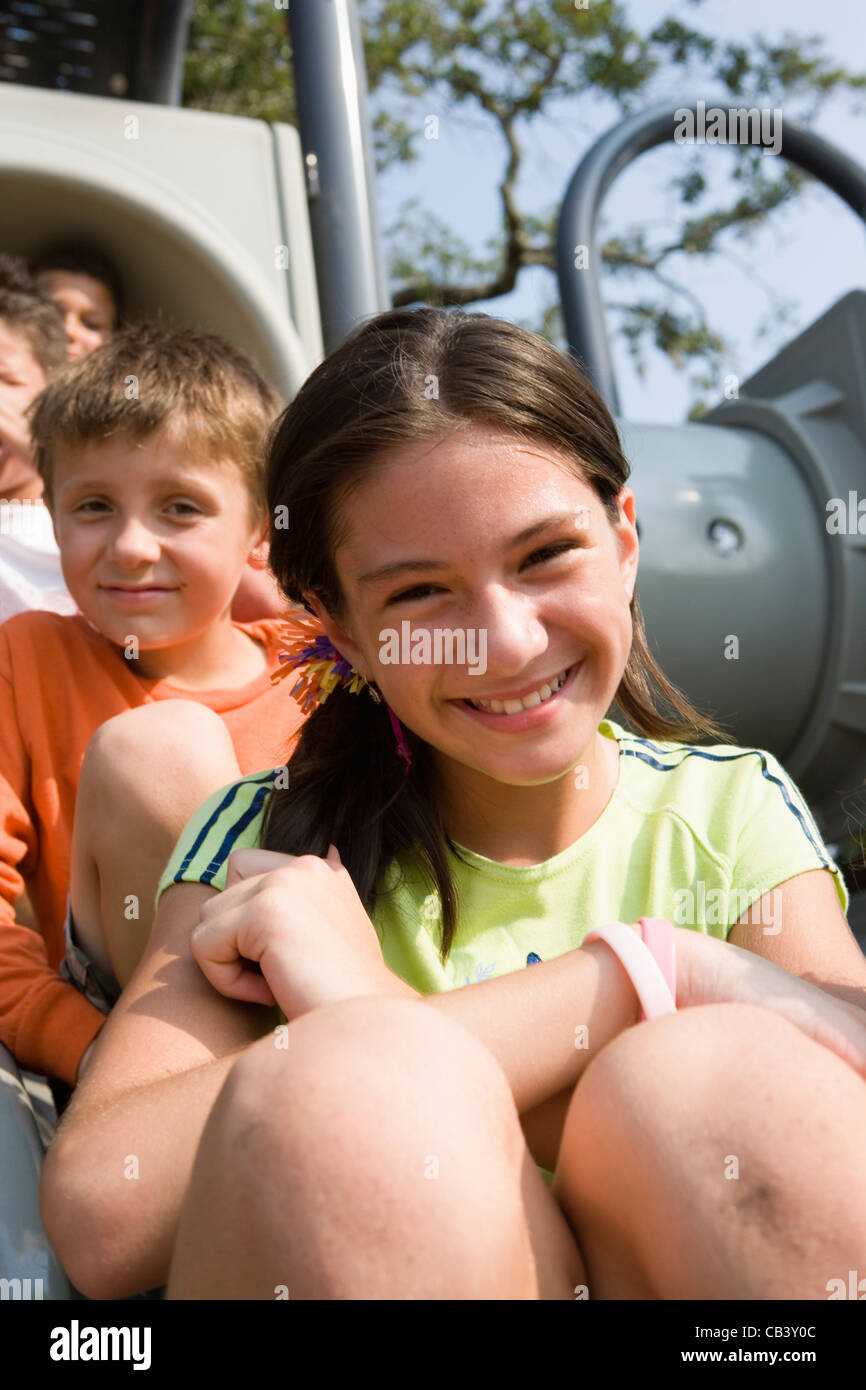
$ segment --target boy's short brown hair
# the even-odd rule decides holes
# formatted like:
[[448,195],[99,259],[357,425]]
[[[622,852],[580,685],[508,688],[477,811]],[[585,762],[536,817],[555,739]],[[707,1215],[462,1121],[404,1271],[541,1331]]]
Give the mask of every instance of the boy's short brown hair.
[[56,305],[39,287],[28,271],[25,262],[17,257],[2,253],[0,257],[0,320],[8,330],[24,340],[47,380],[67,363],[68,341],[61,312]]
[[182,422],[197,453],[233,462],[246,480],[254,518],[266,512],[264,464],[268,435],[284,403],[247,355],[219,336],[194,328],[168,328],[158,321],[147,321],[124,329],[79,361],[70,364],[37,396],[31,419],[34,460],[45,487],[45,501],[51,503],[54,463],[57,447],[76,447],[103,442],[117,433],[139,442],[175,420]]

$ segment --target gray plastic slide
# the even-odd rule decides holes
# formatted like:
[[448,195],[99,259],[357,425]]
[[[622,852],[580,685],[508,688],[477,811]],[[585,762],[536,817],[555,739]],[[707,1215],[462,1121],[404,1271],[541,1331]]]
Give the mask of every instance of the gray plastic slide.
[[15,1060],[5,1047],[0,1046],[0,1204],[0,1299],[70,1299],[76,1296],[45,1234],[39,1215],[38,1192],[44,1149],[32,1103]]

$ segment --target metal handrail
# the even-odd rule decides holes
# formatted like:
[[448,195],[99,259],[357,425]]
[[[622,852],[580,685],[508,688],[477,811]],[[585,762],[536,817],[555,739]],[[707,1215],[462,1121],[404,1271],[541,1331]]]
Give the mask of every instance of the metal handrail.
[[[561,208],[557,232],[557,266],[562,307],[569,348],[581,361],[582,368],[614,414],[619,414],[620,406],[600,284],[596,226],[601,205],[613,181],[629,164],[648,150],[673,138],[685,110],[697,113],[698,101],[676,107],[666,104],[629,118],[602,135],[586,154],[569,182]],[[785,119],[780,155],[822,180],[866,222],[866,170],[830,143],[797,121]],[[587,247],[587,269],[576,270],[574,261],[576,247]],[[712,106],[731,109],[731,98],[714,102],[701,100],[706,111]]]

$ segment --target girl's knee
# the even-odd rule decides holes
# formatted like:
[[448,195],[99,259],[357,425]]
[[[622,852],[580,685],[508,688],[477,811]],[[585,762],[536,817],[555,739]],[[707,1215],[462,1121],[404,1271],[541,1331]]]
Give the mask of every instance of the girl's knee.
[[653,1183],[676,1189],[685,1203],[687,1191],[727,1193],[734,1206],[749,1207],[757,1224],[842,1230],[829,1216],[834,1210],[859,1232],[857,1239],[866,1242],[866,1176],[866,1083],[852,1068],[781,1015],[756,1005],[722,1004],[688,1009],[622,1033],[589,1064],[567,1115],[562,1144],[581,1156],[584,1173],[591,1183],[617,1166],[633,1178],[641,1172]]
[[758,1006],[735,1004],[716,1004],[686,1009],[628,1030],[609,1043],[588,1065],[567,1111],[561,1152],[580,1157],[581,1172],[589,1178],[616,1170],[627,1176],[633,1163],[674,1170],[682,1163],[716,1162],[722,1171],[735,1134],[741,1144],[747,1136],[753,1151],[762,1144],[762,1122],[773,1100],[776,1136],[781,1114],[797,1094],[794,1067],[815,1052],[816,1046],[788,1021]]
[[718,1098],[717,1085],[729,1083],[738,1087],[749,1075],[758,1079],[780,1074],[794,1054],[809,1055],[817,1045],[793,1024],[774,1011],[750,1004],[726,1003],[692,1007],[625,1031],[604,1048],[589,1064],[577,1093],[587,1099],[591,1093],[603,1092],[608,1096],[617,1095],[622,1102],[632,1101],[642,1108],[670,1100],[683,1109],[703,1100],[711,1104]]
[[247,1048],[229,1074],[218,1103],[226,1122],[239,1135],[270,1150],[351,1151],[354,1159],[402,1144],[407,1134],[413,1143],[422,1132],[465,1134],[468,1128],[489,1135],[491,1144],[513,1143],[515,1167],[518,1159],[519,1123],[507,1079],[492,1055],[476,1037],[424,1002],[379,996],[350,999],[312,1011]]

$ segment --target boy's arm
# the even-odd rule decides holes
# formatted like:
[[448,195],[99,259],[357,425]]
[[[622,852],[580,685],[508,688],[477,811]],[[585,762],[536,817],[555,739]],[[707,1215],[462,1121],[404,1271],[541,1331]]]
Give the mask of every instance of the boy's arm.
[[104,1025],[104,1015],[48,964],[44,943],[38,932],[17,923],[5,899],[0,905],[0,1040],[13,1054],[21,1067],[58,1078],[71,1086],[75,1084],[81,1057]]
[[28,810],[30,765],[19,724],[6,643],[0,626],[0,1039],[23,1067],[58,1077],[71,1086],[75,1083],[80,1058],[103,1024],[103,1015],[49,965],[41,934],[16,921],[15,905],[26,887],[19,866],[27,859],[35,863],[40,851],[37,832]]

